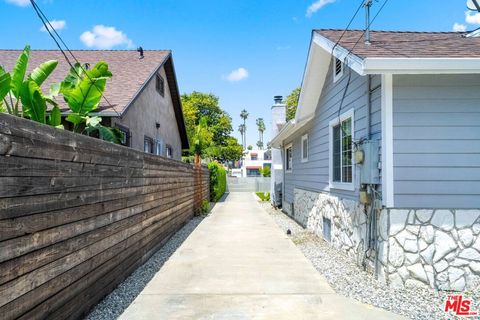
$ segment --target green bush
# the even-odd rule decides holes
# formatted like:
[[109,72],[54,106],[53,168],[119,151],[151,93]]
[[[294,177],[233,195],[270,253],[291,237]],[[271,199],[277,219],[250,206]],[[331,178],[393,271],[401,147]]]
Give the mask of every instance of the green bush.
[[208,164],[208,168],[210,171],[210,198],[212,202],[216,202],[222,197],[226,190],[226,171],[223,166],[216,162],[211,162]]
[[203,201],[202,199],[201,208],[201,213],[206,214],[209,212],[210,206],[208,199],[204,199]]
[[256,194],[261,200],[262,201],[270,201],[270,193],[268,192],[256,192]]

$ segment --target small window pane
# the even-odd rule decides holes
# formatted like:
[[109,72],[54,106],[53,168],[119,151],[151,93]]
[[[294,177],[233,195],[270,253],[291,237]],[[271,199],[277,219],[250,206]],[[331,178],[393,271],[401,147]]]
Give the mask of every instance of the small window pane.
[[144,152],[149,153],[153,153],[153,139],[149,138],[150,137],[145,137],[144,140]]
[[340,151],[341,147],[340,132],[340,126],[338,125],[334,127],[333,128],[333,177],[332,181],[341,181],[341,156]]
[[286,170],[291,170],[292,168],[292,148],[290,147],[289,146],[286,150],[286,166]]
[[308,137],[304,137],[303,139],[302,137],[302,159],[306,160],[307,158],[308,160]]
[[156,79],[156,89],[159,94],[163,97],[164,95],[164,81],[163,77],[157,74]]

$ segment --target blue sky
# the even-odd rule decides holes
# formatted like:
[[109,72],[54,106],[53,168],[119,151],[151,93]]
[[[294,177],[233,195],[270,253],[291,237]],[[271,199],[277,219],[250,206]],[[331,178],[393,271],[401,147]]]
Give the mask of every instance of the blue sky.
[[[266,142],[270,140],[270,109],[274,95],[286,95],[301,82],[312,28],[345,28],[361,0],[284,0],[280,1],[262,0],[144,0],[140,1],[114,0],[36,0],[39,5],[50,20],[55,20],[61,35],[69,46],[76,49],[101,48],[126,49],[141,45],[146,49],[172,49],[181,92],[201,91],[214,93],[220,97],[221,106],[233,117],[235,136],[240,137],[237,128],[241,121],[239,115],[241,109],[246,108],[250,113],[247,125],[247,143],[254,145],[258,139],[255,123],[256,118],[263,117],[267,123]],[[450,0],[446,1],[424,0],[420,1],[390,0],[373,25],[372,29],[424,31],[446,31],[477,28],[480,24],[480,15],[466,14],[465,0]],[[0,48],[21,48],[28,43],[35,49],[56,48],[46,32],[41,31],[41,24],[27,0],[0,0],[0,30],[4,30]],[[362,11],[353,23],[352,28],[363,28],[364,19]],[[373,3],[372,11],[374,15],[384,0]]]

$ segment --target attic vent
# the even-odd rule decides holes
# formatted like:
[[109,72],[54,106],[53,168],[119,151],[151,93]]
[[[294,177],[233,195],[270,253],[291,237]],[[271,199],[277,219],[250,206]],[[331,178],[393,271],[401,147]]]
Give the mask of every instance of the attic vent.
[[341,60],[337,58],[335,58],[334,69],[334,74],[333,81],[335,82],[342,77],[343,73],[343,64]]

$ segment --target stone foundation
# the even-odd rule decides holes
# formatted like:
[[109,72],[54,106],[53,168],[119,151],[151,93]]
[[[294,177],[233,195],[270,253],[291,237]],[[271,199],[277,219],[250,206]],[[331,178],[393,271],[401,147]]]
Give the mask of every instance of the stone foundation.
[[480,285],[480,210],[384,209],[377,214],[377,243],[376,252],[370,252],[366,260],[364,248],[367,224],[363,205],[356,201],[341,198],[328,194],[295,189],[294,194],[293,212],[289,213],[296,221],[324,239],[324,218],[329,219],[331,223],[331,245],[344,251],[360,265],[367,263],[376,274],[379,280],[385,282],[394,287],[422,287],[443,290],[461,291],[472,289]]
[[360,264],[362,263],[364,254],[364,245],[366,233],[366,215],[364,211],[363,205],[355,201],[341,198],[327,194],[308,191],[300,189],[295,189],[294,192],[295,197],[293,218],[304,227],[323,238],[323,218],[329,219],[331,223],[331,244],[337,248],[343,250]]
[[379,225],[381,239],[388,244],[388,254],[381,259],[387,266],[387,274],[382,277],[391,285],[397,287],[409,287],[413,286],[428,287],[440,290],[449,290],[460,291],[470,289],[480,284],[480,210],[410,210],[391,209],[383,211],[388,214],[388,225]]

